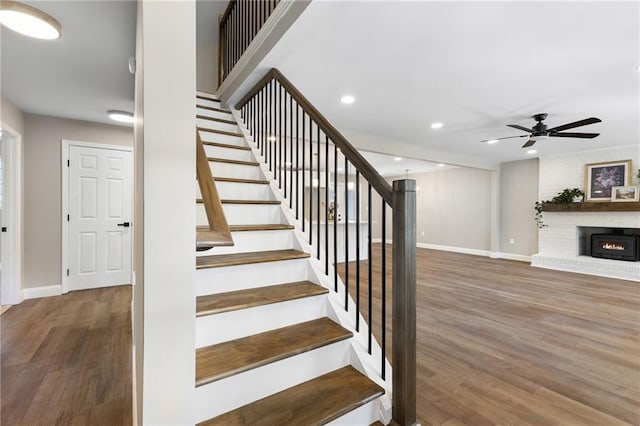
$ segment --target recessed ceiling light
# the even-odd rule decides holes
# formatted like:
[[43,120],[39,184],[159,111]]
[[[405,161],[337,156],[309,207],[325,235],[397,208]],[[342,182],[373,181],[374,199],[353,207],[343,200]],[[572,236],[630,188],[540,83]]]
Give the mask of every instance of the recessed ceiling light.
[[18,2],[7,0],[0,1],[0,23],[10,29],[27,36],[39,39],[51,40],[61,38],[61,25],[56,19],[38,9]]
[[529,150],[528,149],[527,154],[536,154],[537,152],[537,150],[533,149]]
[[439,122],[435,122],[431,124],[431,128],[434,129],[439,129],[443,127],[443,123]]
[[115,121],[125,123],[133,123],[134,121],[134,117],[132,113],[124,111],[110,110],[108,113],[109,118]]
[[498,140],[496,139],[491,139],[493,140],[489,140],[488,139],[487,144],[493,144],[498,143]]
[[340,100],[343,104],[351,104],[355,102],[355,97],[351,95],[345,95],[341,97]]
[[276,141],[276,137],[274,136],[269,136],[268,139],[268,141],[272,142]]
[[337,170],[338,172],[342,172],[344,169],[340,167],[338,167]]
[[313,178],[312,181],[312,186],[314,187],[318,187],[319,185],[319,180],[317,178]]
[[355,187],[355,183],[353,182],[348,182],[347,184],[347,188],[349,189],[353,189]]
[[436,165],[439,167],[444,167],[447,165],[443,163],[440,163]]
[[403,159],[400,157],[394,157],[394,161],[400,161]]

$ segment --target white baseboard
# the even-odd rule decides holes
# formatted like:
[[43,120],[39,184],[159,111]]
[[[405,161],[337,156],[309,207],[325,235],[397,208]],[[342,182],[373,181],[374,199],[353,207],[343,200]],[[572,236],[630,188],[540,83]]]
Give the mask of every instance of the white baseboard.
[[62,285],[51,285],[49,286],[45,286],[30,288],[23,289],[22,292],[23,299],[31,299],[45,297],[58,296],[62,294]]
[[[380,238],[372,238],[372,243],[376,244],[377,243],[381,243],[382,241],[382,239]],[[386,244],[392,244],[393,242],[393,240],[391,239],[387,239],[386,242]]]
[[503,253],[497,252],[499,253],[492,253],[492,257],[495,258],[499,258],[504,259],[524,262],[531,263],[531,255],[524,255],[508,253]]
[[467,248],[450,246],[432,244],[422,243],[417,243],[417,247],[421,248],[445,251],[467,254],[489,257],[491,253],[487,250],[484,250]]

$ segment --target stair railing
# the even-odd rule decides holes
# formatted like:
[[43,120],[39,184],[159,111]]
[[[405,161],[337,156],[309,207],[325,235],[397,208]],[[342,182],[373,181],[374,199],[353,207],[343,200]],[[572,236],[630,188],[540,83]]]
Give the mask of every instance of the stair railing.
[[233,242],[231,234],[213,178],[208,159],[199,133],[196,129],[196,170],[197,178],[202,198],[197,202],[203,202],[209,226],[196,229],[196,250],[200,251],[209,249],[218,246],[232,246]]
[[225,12],[221,15],[219,23],[219,38],[218,61],[219,66],[218,81],[219,86],[231,71],[251,42],[281,0],[230,0]]
[[[276,69],[271,69],[234,107],[239,110],[248,130],[296,219],[327,275],[333,274],[334,292],[339,292],[338,268],[343,267],[344,310],[350,312],[349,297],[355,302],[355,328],[360,332],[360,315],[368,322],[368,354],[372,354],[373,327],[382,349],[380,376],[386,381],[387,301],[387,275],[392,276],[392,337],[391,364],[393,368],[392,386],[393,421],[401,425],[416,424],[416,305],[416,188],[414,180],[395,180],[392,187],[319,111],[303,96],[299,90]],[[387,210],[392,209],[391,264],[387,261]]]

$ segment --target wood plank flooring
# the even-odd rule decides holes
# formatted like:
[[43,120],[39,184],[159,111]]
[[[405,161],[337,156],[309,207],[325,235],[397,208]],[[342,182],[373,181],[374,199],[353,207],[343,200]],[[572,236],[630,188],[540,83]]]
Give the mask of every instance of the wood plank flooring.
[[132,425],[131,348],[130,285],[112,288],[74,292],[61,296],[29,300],[14,306],[1,316],[1,385],[0,389],[1,411],[0,423],[4,425]]
[[[461,254],[418,249],[417,274],[417,359],[418,419],[424,425],[491,425],[495,424],[524,425],[605,425],[640,424],[640,283],[534,268],[526,263]],[[381,253],[379,244],[374,250],[374,334],[381,335],[379,260]],[[387,280],[387,354],[391,356],[391,268]],[[366,262],[361,264],[361,305],[366,320]],[[355,265],[349,264],[351,294],[355,294]],[[388,266],[391,259],[388,247]]]

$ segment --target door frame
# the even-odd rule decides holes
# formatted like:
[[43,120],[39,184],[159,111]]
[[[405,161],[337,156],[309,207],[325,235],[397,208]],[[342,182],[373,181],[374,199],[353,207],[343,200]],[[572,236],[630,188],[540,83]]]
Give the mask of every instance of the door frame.
[[[129,146],[109,144],[62,139],[61,142],[61,159],[62,181],[62,207],[61,211],[62,233],[62,256],[61,273],[62,293],[65,294],[69,292],[68,283],[68,277],[66,273],[69,264],[68,260],[69,246],[69,223],[66,219],[69,209],[69,167],[67,166],[69,158],[69,150],[71,146],[131,152],[133,157],[133,147]],[[131,170],[131,181],[132,211],[133,209],[134,186],[133,183],[133,170]],[[133,258],[133,246],[131,248],[131,255]],[[131,272],[133,280],[133,266]],[[133,233],[133,224],[131,229]],[[133,245],[133,238],[131,244]]]
[[0,296],[0,304],[5,305],[12,305],[21,303],[23,299],[21,290],[22,280],[22,248],[23,230],[22,215],[23,211],[22,148],[22,135],[3,122],[0,122],[1,131],[10,135],[2,145],[4,168],[6,169],[4,185],[4,199],[9,201],[3,205],[3,216],[7,204],[11,207],[6,212],[7,222],[5,226],[13,232],[7,232],[2,239],[7,242],[3,245],[2,256],[2,290]]

